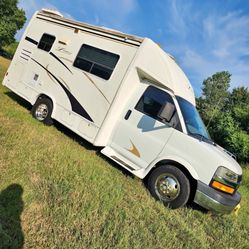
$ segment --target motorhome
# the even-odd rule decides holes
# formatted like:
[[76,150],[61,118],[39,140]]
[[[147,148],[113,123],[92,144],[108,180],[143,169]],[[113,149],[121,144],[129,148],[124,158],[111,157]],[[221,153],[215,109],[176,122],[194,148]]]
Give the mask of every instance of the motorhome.
[[48,125],[52,124],[56,120],[94,145],[100,147],[103,154],[117,163],[136,176],[142,179],[146,178],[148,188],[152,195],[170,208],[178,208],[183,206],[190,200],[209,210],[222,213],[229,213],[238,207],[241,197],[237,190],[240,184],[242,176],[242,168],[231,155],[212,141],[196,109],[195,97],[193,89],[189,81],[173,57],[164,51],[159,45],[148,38],[142,38],[106,28],[91,25],[64,18],[59,12],[44,9],[35,13],[27,27],[20,42],[14,57],[3,81],[4,85],[32,104],[32,115],[38,120]]

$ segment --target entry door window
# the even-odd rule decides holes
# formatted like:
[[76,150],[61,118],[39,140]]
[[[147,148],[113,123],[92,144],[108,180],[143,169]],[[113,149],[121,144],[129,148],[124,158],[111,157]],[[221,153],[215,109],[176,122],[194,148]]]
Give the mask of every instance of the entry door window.
[[181,126],[179,121],[179,117],[176,111],[171,121],[168,123],[164,120],[159,117],[158,115],[165,103],[169,102],[170,103],[174,105],[174,102],[171,96],[167,93],[155,87],[151,86],[149,86],[145,91],[144,93],[135,107],[136,110],[141,112],[149,116],[154,119],[159,121],[163,123],[166,123],[175,128],[179,130],[181,130]]

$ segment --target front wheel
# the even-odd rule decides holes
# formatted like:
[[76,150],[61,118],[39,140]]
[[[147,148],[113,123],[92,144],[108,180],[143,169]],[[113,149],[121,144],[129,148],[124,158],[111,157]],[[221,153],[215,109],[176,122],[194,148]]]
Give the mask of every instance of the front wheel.
[[189,199],[190,195],[190,183],[188,179],[184,173],[180,169],[175,166],[171,165],[164,165],[155,169],[150,175],[148,179],[148,188],[153,197],[163,202],[165,206],[174,209],[179,208],[185,205]]
[[47,125],[52,125],[53,123],[53,121],[51,117],[53,108],[53,105],[51,100],[47,98],[38,98],[36,102],[32,108],[32,116],[39,121],[42,122]]

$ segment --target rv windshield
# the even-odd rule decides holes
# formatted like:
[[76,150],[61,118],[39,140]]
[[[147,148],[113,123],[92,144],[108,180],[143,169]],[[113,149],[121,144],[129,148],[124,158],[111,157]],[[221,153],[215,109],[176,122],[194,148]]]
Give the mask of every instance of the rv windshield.
[[181,97],[178,96],[176,97],[180,107],[186,126],[187,130],[189,134],[190,135],[206,139],[210,141],[211,140],[206,128],[195,106],[186,100]]

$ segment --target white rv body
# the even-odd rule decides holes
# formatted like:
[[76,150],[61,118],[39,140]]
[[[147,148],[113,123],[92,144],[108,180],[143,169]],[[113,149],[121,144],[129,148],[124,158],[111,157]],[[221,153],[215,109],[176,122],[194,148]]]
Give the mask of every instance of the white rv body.
[[[209,186],[218,168],[223,166],[241,177],[242,171],[236,161],[219,147],[189,135],[185,120],[179,103],[179,98],[195,107],[195,98],[192,86],[183,72],[172,57],[163,51],[158,45],[148,38],[142,38],[103,28],[77,22],[63,18],[59,13],[46,10],[35,13],[24,33],[12,62],[4,79],[3,84],[34,105],[39,98],[44,96],[50,99],[53,104],[52,118],[61,123],[94,145],[104,147],[101,152],[140,178],[144,178],[159,164],[170,162],[178,166],[189,174],[197,184],[195,201],[206,208],[222,212],[229,212],[240,202],[240,195],[236,192],[231,201],[231,196],[221,193],[222,197]],[[149,88],[153,91],[164,93],[172,99],[172,103],[175,107],[180,128],[176,129],[169,124],[149,116],[137,109],[143,95]],[[96,49],[98,56],[106,56],[106,65],[115,64],[114,68],[85,60],[86,53],[90,53],[91,49]],[[107,61],[112,57],[115,63]],[[47,41],[53,45],[48,48]],[[213,194],[208,194],[211,188]],[[84,70],[78,67],[89,68]]]

